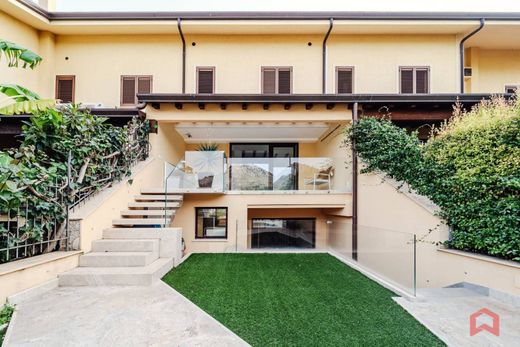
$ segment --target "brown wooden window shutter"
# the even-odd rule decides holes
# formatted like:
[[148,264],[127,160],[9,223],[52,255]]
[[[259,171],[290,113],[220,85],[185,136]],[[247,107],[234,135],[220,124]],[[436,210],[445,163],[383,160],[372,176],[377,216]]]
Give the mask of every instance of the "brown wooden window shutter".
[[147,94],[152,92],[152,76],[136,76],[129,75],[125,76],[121,76],[121,106],[133,106],[137,104],[137,94]]
[[122,89],[121,96],[121,105],[134,105],[136,101],[135,102],[136,96],[136,77],[124,76],[121,83],[122,84],[121,91]]
[[214,94],[214,68],[197,68],[197,93],[202,94]]
[[140,94],[148,94],[152,92],[152,81],[151,76],[141,76],[139,77],[138,78],[137,89],[137,93]]
[[337,93],[340,94],[352,94],[353,92],[353,68],[345,68],[341,67],[343,68],[337,68]]
[[400,93],[407,94],[411,94],[415,93],[420,94],[425,94],[429,93],[429,67],[401,67],[400,70]]
[[412,68],[402,68],[400,72],[400,93],[406,94],[410,94],[414,92],[413,88],[414,72]]
[[263,68],[262,71],[262,93],[267,94],[272,94],[276,93],[276,69],[274,68]]
[[75,99],[75,76],[56,76],[56,99],[63,103],[74,103]]
[[262,67],[262,94],[292,94],[292,67]]
[[424,68],[420,68],[422,69],[416,69],[416,93],[421,94],[427,94],[429,91],[429,82],[428,69]]
[[291,92],[291,69],[289,68],[279,68],[278,71],[278,94],[290,94]]

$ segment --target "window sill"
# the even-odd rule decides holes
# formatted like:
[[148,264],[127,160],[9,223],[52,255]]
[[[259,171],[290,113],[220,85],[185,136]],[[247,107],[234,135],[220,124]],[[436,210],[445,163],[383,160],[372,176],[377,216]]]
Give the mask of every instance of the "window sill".
[[228,239],[217,239],[205,238],[200,238],[198,239],[193,239],[192,242],[228,242]]

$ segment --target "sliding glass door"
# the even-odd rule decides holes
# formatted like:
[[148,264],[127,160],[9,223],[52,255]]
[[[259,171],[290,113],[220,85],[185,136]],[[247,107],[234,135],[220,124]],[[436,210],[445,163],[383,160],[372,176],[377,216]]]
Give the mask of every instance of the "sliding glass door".
[[316,220],[313,218],[254,218],[252,221],[251,248],[315,248],[315,236]]

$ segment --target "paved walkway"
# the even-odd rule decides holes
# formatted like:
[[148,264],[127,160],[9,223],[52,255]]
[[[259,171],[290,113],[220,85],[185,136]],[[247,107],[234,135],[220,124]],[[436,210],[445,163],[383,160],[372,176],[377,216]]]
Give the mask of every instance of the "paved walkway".
[[17,305],[14,318],[9,329],[6,346],[188,346],[249,346],[243,340],[163,282],[159,281],[150,287],[59,287],[36,298],[30,299]]
[[[411,302],[402,298],[394,298],[397,302],[450,346],[470,347],[485,346],[493,346],[516,347],[520,346],[520,307],[512,304],[507,304],[494,298],[489,297],[464,288],[444,288],[442,289],[422,290],[421,294],[424,298],[425,302]],[[483,308],[487,308],[500,315],[500,335],[498,338],[485,330],[472,337],[469,334],[469,315]],[[476,322],[491,324],[491,320],[486,317],[481,317]]]

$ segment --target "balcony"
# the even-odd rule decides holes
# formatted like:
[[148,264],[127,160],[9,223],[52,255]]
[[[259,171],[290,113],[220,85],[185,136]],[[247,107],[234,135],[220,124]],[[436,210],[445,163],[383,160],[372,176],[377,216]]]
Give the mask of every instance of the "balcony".
[[165,189],[170,192],[189,193],[233,193],[278,194],[305,193],[309,194],[350,193],[351,189],[350,169],[346,168],[345,158],[311,157],[274,157],[252,158],[226,158],[224,151],[186,151],[185,158],[176,165],[165,163]]

